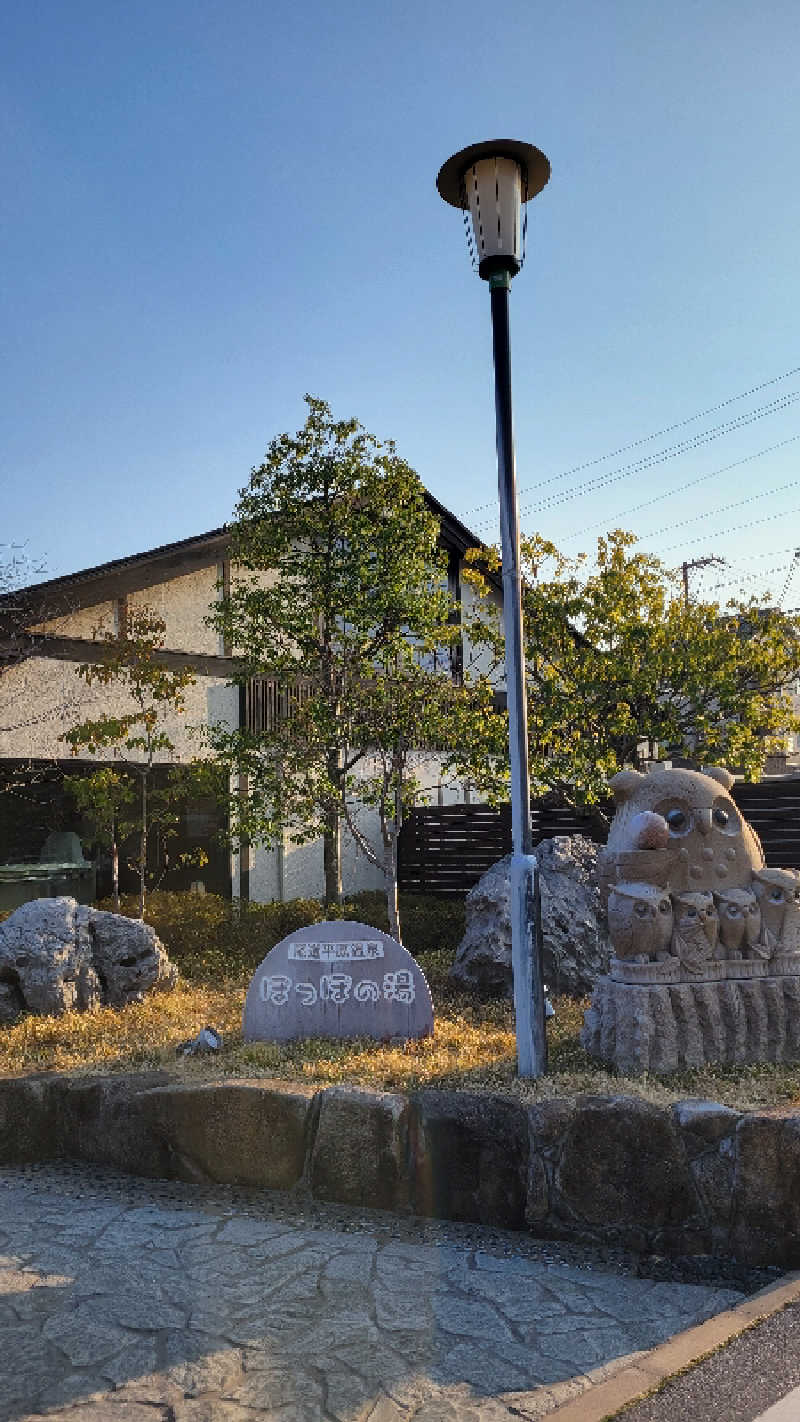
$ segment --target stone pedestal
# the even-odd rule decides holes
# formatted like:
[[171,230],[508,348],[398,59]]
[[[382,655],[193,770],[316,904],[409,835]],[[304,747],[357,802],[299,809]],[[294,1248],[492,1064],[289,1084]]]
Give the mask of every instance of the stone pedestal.
[[[800,971],[776,975],[774,963],[769,976],[727,977],[703,981],[631,983],[604,976],[598,981],[585,1020],[580,1042],[591,1055],[607,1062],[623,1074],[636,1075],[648,1072],[665,1072],[712,1063],[800,1062]],[[727,962],[728,975],[734,965]]]

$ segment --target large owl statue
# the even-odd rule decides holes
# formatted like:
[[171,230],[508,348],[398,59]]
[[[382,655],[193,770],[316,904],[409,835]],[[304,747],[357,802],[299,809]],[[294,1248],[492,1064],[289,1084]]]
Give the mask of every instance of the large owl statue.
[[610,782],[617,809],[611,825],[604,855],[604,874],[610,879],[644,879],[676,892],[719,891],[750,886],[753,874],[764,867],[764,856],[757,836],[741,815],[729,793],[734,778],[726,770],[715,768],[700,772],[683,769],[660,769],[645,775],[631,769],[620,772]]

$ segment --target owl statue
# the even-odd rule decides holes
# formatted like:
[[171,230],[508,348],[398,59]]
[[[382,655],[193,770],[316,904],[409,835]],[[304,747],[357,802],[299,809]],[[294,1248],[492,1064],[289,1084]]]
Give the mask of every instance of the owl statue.
[[688,972],[700,975],[714,956],[718,933],[718,917],[711,892],[686,892],[673,895],[673,928],[672,951]]
[[609,932],[615,956],[627,959],[641,956],[646,959],[663,959],[668,956],[673,926],[673,913],[670,898],[661,888],[645,883],[620,883],[611,888],[608,904]]
[[719,935],[715,957],[723,960],[759,956],[759,942],[761,934],[761,911],[757,897],[752,890],[741,888],[727,888],[715,894],[719,924]]
[[[724,769],[714,768],[701,772],[684,769],[660,769],[645,775],[633,770],[620,771],[610,782],[617,808],[610,829],[604,858],[607,864],[619,863],[618,878],[627,877],[623,872],[628,863],[636,863],[636,879],[645,879],[677,892],[696,892],[749,887],[753,873],[764,867],[764,857],[758,837],[742,817],[729,793],[734,778]],[[665,826],[661,841],[655,833],[654,818],[659,816]],[[646,867],[650,861],[653,867],[652,876]],[[647,842],[660,846],[648,849]]]
[[793,955],[800,952],[800,876],[795,870],[762,868],[754,874],[753,887],[759,901],[762,921],[761,942],[763,957]]

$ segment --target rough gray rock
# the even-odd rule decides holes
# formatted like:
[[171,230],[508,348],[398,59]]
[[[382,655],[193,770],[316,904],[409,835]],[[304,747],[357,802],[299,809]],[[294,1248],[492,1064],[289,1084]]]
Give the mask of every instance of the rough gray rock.
[[0,927],[0,1023],[12,1022],[24,1011],[44,1015],[57,1015],[70,1010],[87,1010],[100,1005],[121,1006],[141,999],[146,990],[156,985],[173,986],[177,973],[152,927],[142,922],[80,905],[70,897],[34,900],[20,906]]
[[[576,835],[543,840],[535,849],[540,874],[544,969],[545,979],[551,992],[584,995],[590,992],[599,976],[608,971],[611,953],[605,914],[602,907],[597,875],[598,845],[584,836]],[[510,918],[509,914],[510,856],[505,857],[487,871],[466,897],[466,933],[459,946],[450,975],[458,981],[483,993],[511,996],[512,989]]]
[[88,927],[93,947],[93,963],[102,986],[102,1001],[111,1006],[122,1006],[131,1001],[139,1000],[146,990],[161,981],[166,987],[174,984],[177,974],[167,958],[166,952],[151,925],[124,916],[81,906],[78,910],[78,922],[88,918]]

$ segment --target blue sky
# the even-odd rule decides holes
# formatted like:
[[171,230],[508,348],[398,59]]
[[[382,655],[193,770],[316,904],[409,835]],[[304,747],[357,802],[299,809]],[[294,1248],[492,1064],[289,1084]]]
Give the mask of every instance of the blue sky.
[[[20,544],[52,576],[219,526],[273,434],[302,424],[306,390],[396,444],[437,498],[490,537],[496,486],[488,291],[469,267],[460,216],[437,197],[434,176],[449,153],[483,137],[524,137],[549,154],[553,178],[530,208],[527,263],[512,290],[514,397],[523,522],[577,552],[604,526],[630,527],[669,564],[717,553],[730,567],[696,574],[693,586],[782,590],[794,543],[800,544],[800,438],[800,369],[798,305],[800,7],[795,0],[674,0],[663,6],[632,0],[510,0],[495,13],[473,0],[278,3],[220,0],[6,0],[0,25],[0,74],[2,542]],[[692,447],[596,487],[588,483],[688,440]],[[609,460],[600,457],[675,424],[682,427]],[[535,484],[583,464],[592,466],[535,490]],[[800,570],[784,602],[800,605]]]

